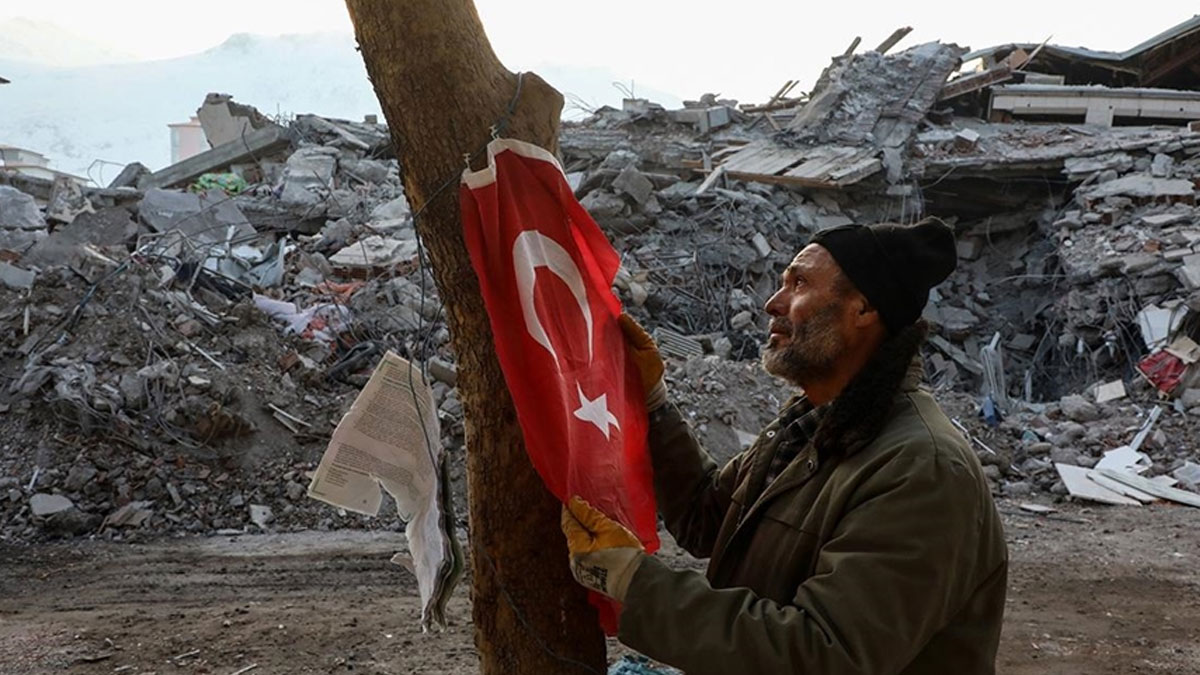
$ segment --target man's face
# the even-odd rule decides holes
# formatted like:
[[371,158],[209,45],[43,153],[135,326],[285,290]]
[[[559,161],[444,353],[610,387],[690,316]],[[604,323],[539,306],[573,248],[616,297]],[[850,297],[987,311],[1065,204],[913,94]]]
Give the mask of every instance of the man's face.
[[768,336],[762,359],[765,371],[797,385],[829,378],[837,370],[837,362],[846,349],[849,332],[853,325],[851,299],[856,293],[829,252],[819,245],[811,244],[800,252],[782,274],[781,286],[765,305],[765,310],[771,317]]

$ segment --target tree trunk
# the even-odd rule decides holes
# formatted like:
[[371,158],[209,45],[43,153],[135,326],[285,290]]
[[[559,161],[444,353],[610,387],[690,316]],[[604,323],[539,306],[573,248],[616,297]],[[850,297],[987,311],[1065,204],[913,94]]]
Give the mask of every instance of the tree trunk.
[[[495,354],[492,335],[477,281],[469,262],[462,235],[457,182],[438,194],[437,190],[464,170],[464,153],[474,153],[490,139],[490,127],[502,118],[516,91],[518,78],[495,57],[471,0],[346,0],[362,56],[383,110],[402,169],[405,191],[414,210],[426,208],[414,224],[428,249],[459,364],[457,385],[465,416],[475,638],[484,674],[604,673],[605,643],[584,592],[570,576],[564,539],[559,529],[559,504],[544,487],[528,460],[512,403]],[[525,74],[517,107],[505,134],[556,151],[562,96],[536,75]]]

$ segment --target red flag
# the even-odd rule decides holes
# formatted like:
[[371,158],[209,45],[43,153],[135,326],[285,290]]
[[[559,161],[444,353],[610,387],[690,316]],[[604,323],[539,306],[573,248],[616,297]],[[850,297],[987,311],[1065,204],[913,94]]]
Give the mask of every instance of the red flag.
[[[626,357],[625,342],[617,320],[622,308],[610,288],[620,259],[595,222],[575,198],[555,157],[537,146],[503,138],[488,144],[489,168],[464,175],[460,189],[466,246],[478,278],[494,335],[499,361],[512,396],[531,462],[550,491],[563,502],[577,494],[634,532],[650,553],[658,548],[652,473],[646,442],[647,423],[644,396],[636,368]],[[593,595],[604,629],[613,634],[618,623],[615,602]]]

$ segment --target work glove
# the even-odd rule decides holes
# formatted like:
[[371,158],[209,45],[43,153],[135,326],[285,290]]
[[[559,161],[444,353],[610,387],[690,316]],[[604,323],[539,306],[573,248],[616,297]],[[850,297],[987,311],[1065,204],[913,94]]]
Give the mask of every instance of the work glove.
[[562,508],[561,527],[567,539],[572,574],[580,584],[620,602],[624,601],[628,587],[644,555],[644,550],[638,538],[622,525],[606,516],[576,495]]
[[627,356],[633,361],[639,372],[645,396],[648,411],[654,411],[666,403],[666,391],[663,379],[665,367],[653,338],[629,315],[622,313],[619,318],[619,324],[624,335],[627,346]]

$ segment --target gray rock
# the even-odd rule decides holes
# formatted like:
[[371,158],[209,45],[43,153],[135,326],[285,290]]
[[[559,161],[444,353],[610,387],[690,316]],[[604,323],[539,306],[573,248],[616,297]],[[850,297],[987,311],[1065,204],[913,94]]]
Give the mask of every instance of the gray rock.
[[1166,178],[1170,177],[1174,163],[1173,158],[1169,155],[1160,153],[1153,156],[1151,167],[1151,176]]
[[362,159],[340,159],[340,166],[341,171],[368,183],[380,184],[387,183],[391,169],[388,163],[380,160]]
[[1027,496],[1033,493],[1034,489],[1032,484],[1026,481],[1007,482],[1003,487],[1004,495],[1010,497]]
[[736,331],[748,328],[754,323],[753,314],[749,311],[742,311],[735,315],[730,320],[730,328]]
[[33,197],[10,186],[0,185],[0,229],[41,230],[45,230],[47,225]]
[[0,262],[0,284],[8,288],[15,290],[28,290],[32,288],[37,276],[36,273],[30,270],[25,270],[5,262]]
[[411,208],[405,196],[402,195],[397,198],[379,205],[372,210],[371,215],[371,220],[393,220],[405,218],[411,215]]
[[293,501],[297,501],[303,498],[306,493],[306,489],[304,485],[296,482],[287,482],[285,488],[286,494],[289,499]]
[[300,148],[289,157],[280,179],[280,202],[290,210],[302,212],[307,217],[314,217],[325,214],[325,202],[332,190],[334,174],[340,153],[336,148],[321,146],[309,146]]
[[274,520],[274,515],[272,510],[269,506],[257,504],[251,504],[249,507],[249,515],[251,522],[264,530],[268,524]]
[[45,493],[36,493],[30,499],[30,508],[32,513],[35,517],[44,518],[74,508],[73,502],[65,496]]
[[82,462],[72,466],[64,483],[64,488],[69,491],[76,492],[81,490],[97,476],[98,470],[88,462]]
[[152,499],[156,499],[165,495],[166,493],[166,489],[162,480],[156,476],[152,476],[146,483],[144,488],[146,496]]
[[1073,448],[1061,447],[1052,449],[1050,453],[1051,462],[1077,465],[1079,453]]
[[1101,414],[1099,408],[1081,396],[1077,395],[1069,395],[1060,400],[1060,406],[1064,415],[1070,420],[1081,423],[1093,421],[1099,419]]
[[624,168],[613,181],[612,188],[615,192],[626,194],[640,205],[645,204],[650,198],[654,190],[653,183],[633,165]]
[[7,250],[22,253],[26,252],[49,236],[46,230],[0,229],[0,250]]
[[618,149],[609,153],[601,163],[599,168],[603,170],[612,170],[619,171],[631,166],[637,166],[641,160],[640,156],[631,150]]
[[721,358],[725,359],[729,358],[732,352],[733,346],[732,341],[728,338],[723,336],[713,341],[713,353]]
[[1200,389],[1193,388],[1191,389],[1186,389],[1179,398],[1183,405],[1189,409],[1200,405]]
[[598,189],[589,193],[581,200],[581,204],[598,222],[618,216],[625,210],[626,204],[621,197],[606,190]]

